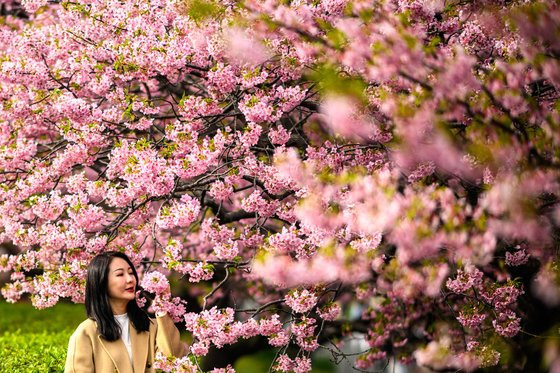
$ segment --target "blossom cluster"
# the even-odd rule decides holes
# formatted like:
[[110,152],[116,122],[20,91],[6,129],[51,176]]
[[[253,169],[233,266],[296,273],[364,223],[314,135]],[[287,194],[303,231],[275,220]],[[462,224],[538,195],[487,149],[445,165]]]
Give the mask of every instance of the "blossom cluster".
[[492,325],[497,333],[506,337],[514,337],[521,329],[521,318],[518,317],[512,308],[516,304],[518,297],[524,293],[520,287],[513,283],[498,287],[483,283],[482,278],[482,272],[475,267],[470,267],[463,271],[460,270],[456,279],[447,281],[447,287],[454,293],[466,295],[474,294],[476,298],[480,297],[475,306],[471,306],[472,302],[469,301],[460,312],[457,318],[462,325],[474,329],[480,327],[485,319],[489,316],[488,309],[483,311],[483,308],[490,308],[495,316],[492,321]]

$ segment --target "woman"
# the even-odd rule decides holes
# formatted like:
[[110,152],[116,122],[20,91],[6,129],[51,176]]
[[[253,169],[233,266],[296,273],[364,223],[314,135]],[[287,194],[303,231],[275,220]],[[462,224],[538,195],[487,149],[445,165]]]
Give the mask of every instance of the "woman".
[[135,299],[138,281],[138,275],[131,261],[125,254],[117,252],[106,252],[95,256],[88,267],[86,286],[85,303],[88,319],[81,323],[70,338],[65,368],[65,373],[98,372],[102,373],[111,372],[127,373],[154,372],[153,364],[156,351],[160,351],[167,356],[183,357],[186,353],[186,348],[180,340],[179,332],[168,314],[158,314],[154,322],[137,304]]

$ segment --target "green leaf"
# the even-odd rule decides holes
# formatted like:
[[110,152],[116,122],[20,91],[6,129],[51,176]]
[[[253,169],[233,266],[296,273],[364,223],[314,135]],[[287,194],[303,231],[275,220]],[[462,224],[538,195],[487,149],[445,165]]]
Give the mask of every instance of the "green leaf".
[[358,100],[363,103],[367,102],[365,91],[367,87],[367,83],[363,81],[360,77],[345,75],[332,65],[324,64],[317,67],[314,71],[309,74],[308,78],[312,81],[316,82],[320,90],[324,94],[334,94],[350,96]]
[[223,16],[225,10],[218,2],[211,0],[186,0],[182,3],[186,6],[186,12],[189,17],[196,22],[200,22],[209,19],[217,19]]

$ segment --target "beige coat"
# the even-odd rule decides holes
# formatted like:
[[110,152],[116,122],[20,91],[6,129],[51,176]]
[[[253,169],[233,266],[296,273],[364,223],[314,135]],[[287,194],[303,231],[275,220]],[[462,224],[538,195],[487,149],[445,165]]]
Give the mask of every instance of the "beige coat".
[[180,335],[170,316],[166,315],[155,319],[150,319],[150,325],[149,332],[137,333],[132,323],[129,323],[133,365],[132,365],[124,342],[120,339],[110,342],[102,338],[97,331],[97,326],[95,321],[88,319],[81,323],[70,338],[65,368],[65,373],[115,373],[138,373],[142,372],[155,373],[153,366],[156,351],[160,351],[167,356],[183,357],[186,353],[186,347],[180,340]]

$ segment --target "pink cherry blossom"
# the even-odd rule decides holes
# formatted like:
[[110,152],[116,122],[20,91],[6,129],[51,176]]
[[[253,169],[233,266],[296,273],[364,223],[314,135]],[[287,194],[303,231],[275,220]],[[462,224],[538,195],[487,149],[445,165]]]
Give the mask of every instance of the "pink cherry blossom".
[[296,290],[290,293],[286,297],[286,304],[293,310],[298,313],[305,313],[312,309],[316,305],[317,301],[317,297],[310,290],[304,289],[300,291]]
[[[6,282],[0,293],[9,303],[27,299],[37,308],[51,307],[61,300],[83,302],[87,265],[96,254],[113,249],[127,254],[138,270],[142,287],[154,295],[149,311],[166,312],[194,337],[186,357],[165,357],[158,353],[154,366],[161,371],[199,371],[200,357],[230,344],[240,348],[264,338],[277,353],[271,369],[288,372],[310,372],[320,342],[337,362],[349,358],[345,344],[355,338],[370,347],[356,358],[355,367],[366,370],[393,360],[439,370],[555,370],[560,356],[554,343],[542,343],[542,330],[552,330],[559,321],[554,310],[560,302],[558,246],[560,171],[560,116],[558,112],[560,8],[553,0],[535,2],[408,0],[382,2],[337,0],[154,1],[146,2],[89,0],[85,2],[3,1],[0,28],[0,237],[0,269]],[[492,334],[516,352],[516,360],[501,356]],[[206,371],[233,372],[233,359],[216,368],[209,359],[204,361]],[[137,303],[148,306],[147,298],[138,293]]]

